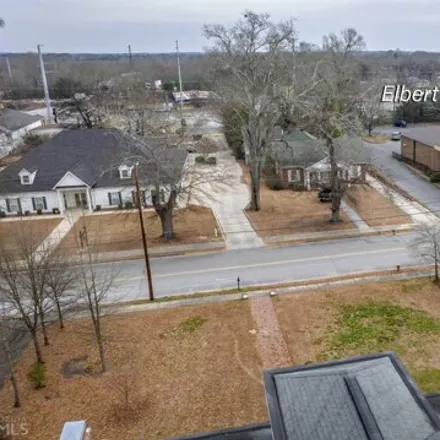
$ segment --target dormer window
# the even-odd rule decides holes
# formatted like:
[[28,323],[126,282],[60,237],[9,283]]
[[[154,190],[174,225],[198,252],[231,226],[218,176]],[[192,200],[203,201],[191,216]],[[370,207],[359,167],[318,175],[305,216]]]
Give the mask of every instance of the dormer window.
[[132,167],[130,167],[125,165],[121,165],[119,168],[120,179],[127,179],[131,178]]
[[33,172],[29,172],[28,170],[24,169],[22,169],[19,174],[20,180],[22,185],[32,185],[37,172],[36,170]]

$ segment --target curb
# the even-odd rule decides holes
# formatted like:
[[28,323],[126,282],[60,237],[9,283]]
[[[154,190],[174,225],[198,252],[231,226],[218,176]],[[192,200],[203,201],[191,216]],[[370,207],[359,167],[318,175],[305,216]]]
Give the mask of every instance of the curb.
[[[369,276],[364,272],[360,272],[354,273],[352,278],[331,281],[336,277],[328,278],[328,281],[311,284],[277,288],[272,286],[271,288],[262,286],[262,290],[248,291],[243,291],[243,293],[217,294],[213,291],[211,296],[208,291],[198,293],[206,293],[206,296],[192,298],[178,299],[177,295],[175,300],[161,301],[151,303],[146,300],[139,304],[123,304],[125,303],[103,305],[111,308],[117,313],[127,313],[139,311],[178,307],[195,305],[220,303],[262,297],[272,293],[275,295],[281,295],[290,294],[308,291],[348,285],[404,280],[418,278],[425,278],[432,275],[433,269],[427,270],[403,272],[385,275],[373,275]],[[313,278],[308,280],[303,280],[304,283],[313,281]],[[242,297],[246,294],[246,298]]]

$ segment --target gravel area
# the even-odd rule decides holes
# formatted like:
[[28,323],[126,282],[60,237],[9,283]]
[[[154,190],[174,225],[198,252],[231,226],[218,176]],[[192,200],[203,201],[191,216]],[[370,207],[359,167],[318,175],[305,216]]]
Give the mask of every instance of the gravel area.
[[251,312],[257,327],[257,339],[264,370],[265,369],[281,367],[291,365],[291,362],[288,349],[278,322],[277,316],[270,297],[255,298],[251,300]]

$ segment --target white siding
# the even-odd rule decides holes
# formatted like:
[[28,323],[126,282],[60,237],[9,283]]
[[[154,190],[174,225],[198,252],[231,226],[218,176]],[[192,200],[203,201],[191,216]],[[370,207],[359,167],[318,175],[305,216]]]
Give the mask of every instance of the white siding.
[[0,196],[0,210],[5,211],[8,215],[12,215],[17,214],[12,212],[10,213],[7,212],[7,208],[6,199],[14,199],[19,198],[21,203],[23,213],[26,211],[35,212],[33,208],[32,201],[32,197],[46,197],[47,210],[43,212],[51,213],[53,208],[59,208],[58,199],[56,192],[52,191],[53,192],[42,192],[22,193],[8,194]]
[[59,187],[67,187],[71,186],[75,187],[84,185],[84,182],[73,174],[69,172],[67,172],[60,180],[57,184],[56,186]]
[[[132,191],[135,191],[135,186],[126,187],[126,186],[124,187],[95,188],[91,190],[93,208],[96,208],[97,205],[101,205],[102,209],[117,207],[114,205],[110,205],[108,195],[109,192],[121,192],[122,203],[128,201],[132,202]],[[152,205],[151,192],[152,186],[148,186],[145,192],[146,205]],[[168,194],[168,190],[165,186],[166,195]]]

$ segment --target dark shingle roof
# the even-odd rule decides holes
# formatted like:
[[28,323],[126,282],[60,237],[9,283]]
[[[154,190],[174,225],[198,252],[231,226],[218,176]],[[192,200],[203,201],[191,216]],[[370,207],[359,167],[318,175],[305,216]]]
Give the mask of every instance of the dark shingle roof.
[[432,408],[421,394],[397,357],[392,352],[341,361],[336,361],[289,369],[273,370],[264,373],[268,405],[274,439],[311,440],[350,440],[355,438],[361,440],[421,440],[434,439],[440,429],[440,421]]
[[409,138],[420,142],[425,144],[429,146],[440,146],[440,127],[432,127],[426,126],[428,127],[413,128],[402,132],[402,135]]
[[321,141],[317,140],[307,133],[299,131],[295,131],[285,135],[280,139],[272,143],[271,152],[271,156],[278,162],[280,166],[292,166],[307,167],[316,163],[324,159],[327,155],[324,147]]
[[7,131],[12,132],[31,124],[34,122],[44,119],[40,116],[34,115],[29,115],[20,111],[4,108],[0,108],[0,131]]
[[[132,179],[122,180],[119,177],[118,167],[126,161],[125,157],[146,157],[150,151],[150,146],[142,146],[136,141],[124,135],[116,129],[82,129],[63,131],[47,142],[33,149],[18,161],[13,163],[0,173],[0,192],[6,193],[42,191],[50,191],[69,170],[90,187],[108,187],[128,185],[133,185]],[[175,148],[171,148],[159,156],[162,162],[165,158],[168,167],[181,170],[185,162],[188,152]],[[32,185],[21,185],[18,174],[23,168],[27,170],[38,170]],[[145,165],[143,175],[147,175],[152,172],[152,165]],[[169,183],[164,176],[160,183]]]

